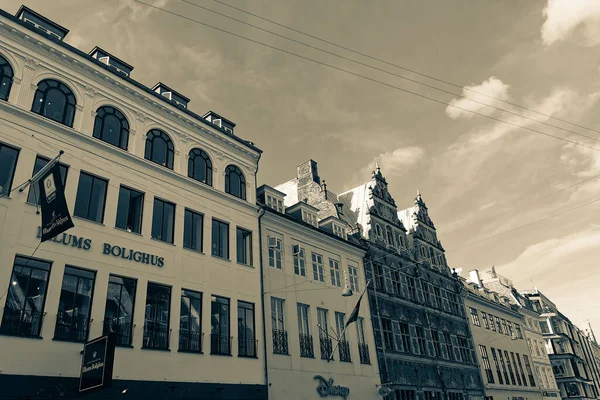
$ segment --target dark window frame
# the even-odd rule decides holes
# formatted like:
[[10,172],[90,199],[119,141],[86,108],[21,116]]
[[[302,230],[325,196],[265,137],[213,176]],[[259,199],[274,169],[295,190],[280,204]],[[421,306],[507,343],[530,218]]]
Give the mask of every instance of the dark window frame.
[[[96,222],[103,224],[105,215],[106,207],[106,201],[108,190],[109,184],[109,180],[84,170],[80,170],[80,174],[78,182],[78,187],[76,195],[75,204],[73,215],[77,217],[91,221]],[[92,198],[93,190],[96,180],[104,182],[105,186],[104,191],[104,195],[102,201],[102,212],[100,220],[96,220],[89,218],[90,210],[90,206]],[[80,189],[82,176],[86,176],[92,178],[91,189],[87,195],[87,203],[85,215],[80,215],[77,211],[77,207],[78,201],[80,194]],[[82,192],[81,195],[84,196],[87,194]]]
[[[232,351],[231,340],[231,299],[227,297],[212,294],[211,299],[211,354],[226,355],[231,355]],[[220,304],[227,304],[227,335],[223,335],[221,331],[221,319],[222,317]],[[212,317],[215,313],[213,307],[215,304],[219,305],[218,313],[219,317],[217,328],[217,332],[213,334],[213,329],[215,326],[212,322]],[[221,348],[222,342],[221,343],[222,338],[226,338],[227,348],[223,349]],[[215,342],[213,338],[215,334],[217,338],[217,348],[215,348]],[[219,302],[217,299],[226,300],[226,302]]]
[[[249,266],[253,266],[253,250],[252,252],[253,244],[253,232],[250,230],[236,225],[236,259],[238,263]],[[246,245],[240,247],[240,232],[242,241],[245,245],[246,239],[250,241],[249,245],[246,249]],[[244,259],[240,260],[240,249],[243,249],[242,254]]]
[[[145,193],[136,189],[121,184],[119,188],[119,193],[117,201],[117,210],[115,218],[115,227],[133,232],[138,234],[142,234],[145,199]],[[135,192],[136,194],[141,195],[141,205],[139,219],[139,226],[138,230],[134,229],[133,224],[129,225],[131,214],[132,201],[131,192]],[[119,207],[121,196],[122,190],[126,190],[130,192],[129,195],[129,200],[127,205],[126,226],[119,226]],[[130,230],[129,226],[133,227]]]
[[7,183],[7,185],[4,185],[0,190],[0,198],[5,197],[10,197],[10,193],[12,192],[12,186],[14,182],[14,179],[16,172],[19,157],[21,149],[17,147],[7,144],[3,142],[0,142],[0,152],[5,147],[10,150],[15,151],[16,154],[14,158],[14,162],[12,166],[12,172],[10,178]]
[[[133,284],[133,295],[131,307],[131,311],[128,324],[129,326],[125,335],[126,340],[121,340],[122,336],[117,332],[117,339],[116,346],[131,346],[133,335],[133,329],[135,313],[135,306],[137,298],[138,280],[137,278],[128,277],[116,274],[109,274],[108,286],[109,288],[111,284],[120,286],[119,301],[119,311],[121,308],[123,294],[123,290],[126,285],[125,283],[111,282],[111,277],[131,281]],[[112,328],[108,323],[108,318],[106,314],[107,307],[105,305],[103,334],[105,334],[112,330]],[[108,287],[107,290],[107,294],[106,303],[108,303]],[[120,323],[116,325],[119,327]],[[121,319],[120,315],[118,318]]]
[[[203,311],[202,307],[204,298],[203,293],[198,291],[182,288],[180,297],[179,336],[179,344],[178,351],[203,353],[203,340],[202,323]],[[183,315],[183,299],[188,298],[191,306],[193,301],[199,301],[198,332],[197,343],[192,336],[193,332],[190,321],[193,317],[191,314],[192,307],[190,306],[187,314]],[[184,330],[182,325],[183,323],[183,317],[187,317],[188,319],[187,337],[182,336]],[[194,341],[198,348],[191,348]]]
[[[172,139],[163,131],[159,129],[152,129],[146,133],[145,144],[144,159],[167,168],[173,170],[174,160],[174,152],[175,154],[174,145]],[[166,151],[164,164],[154,160],[155,153],[154,144],[154,140],[163,140],[165,143]]]
[[[172,301],[172,287],[164,284],[148,281],[147,286],[145,302],[145,311],[144,315],[143,336],[142,349],[157,349],[166,350],[170,349],[171,329],[170,324]],[[146,315],[148,310],[148,293],[150,293],[150,286],[154,286],[158,288],[168,289],[168,302],[167,309],[168,315],[166,319],[167,323],[166,326],[166,332],[165,345],[164,347],[157,345],[148,345],[144,343],[146,338],[146,325],[149,320],[148,320]],[[158,313],[155,309],[154,317],[151,322],[153,322],[156,326],[158,319]],[[158,304],[156,301],[154,305]],[[159,293],[158,291],[155,293]]]
[[[153,203],[153,209],[152,220],[151,235],[152,239],[168,243],[174,244],[174,237],[176,218],[176,204],[174,203],[156,196],[155,195]],[[165,204],[169,205],[173,207],[173,221],[171,230],[170,235],[171,240],[167,240],[162,237],[165,229],[164,208]],[[161,217],[159,237],[155,236],[155,215],[157,207],[157,202],[161,202]]]
[[[257,350],[256,327],[256,310],[255,303],[250,302],[241,300],[237,300],[237,305],[238,329],[238,357],[246,357],[257,358]],[[250,311],[252,315],[252,338],[248,338],[246,334],[244,334],[244,339],[239,331],[240,327],[239,323],[240,317],[240,309],[246,310],[243,312],[248,313],[246,312]],[[241,342],[245,341],[245,346],[241,346]],[[244,319],[246,319],[248,315],[244,314]],[[245,351],[240,350],[244,347]],[[252,347],[248,346],[252,343]]]
[[[52,79],[45,79],[39,82],[38,82],[33,101],[31,111],[39,115],[54,121],[72,128],[73,126],[77,102],[74,92],[65,84],[58,80]],[[64,96],[65,104],[61,117],[57,118],[46,115],[47,109],[47,99],[48,93],[52,90],[58,90]]]
[[[203,252],[204,230],[204,214],[191,209],[186,207],[184,210],[184,221],[183,244],[183,248],[200,252]],[[197,237],[195,232],[193,228],[194,222],[196,218],[199,218],[201,222],[200,227],[200,238]],[[188,233],[187,222],[187,218],[189,214],[191,221],[192,227],[192,231]],[[188,234],[192,236],[189,239],[187,238]],[[198,247],[199,242],[199,249]]]
[[[246,179],[243,173],[240,168],[234,165],[227,165],[225,173],[225,192],[243,200],[246,200]],[[238,174],[239,184],[239,195],[231,192],[233,191],[231,179],[232,179],[232,173]]]
[[[211,256],[230,260],[230,250],[229,223],[219,219],[213,218],[211,224]],[[221,242],[222,228],[226,227],[227,236],[226,234],[227,241],[226,244],[226,248],[224,248],[224,244]],[[218,233],[215,233],[215,223],[218,227]],[[215,239],[217,239],[217,247],[215,250]],[[223,250],[222,255],[220,250]]]
[[[92,136],[104,142],[126,151],[128,150],[128,148],[130,129],[129,122],[123,113],[115,107],[108,105],[99,107],[96,111],[96,115],[94,121],[93,132]],[[112,116],[114,116],[119,122],[119,128],[118,139],[116,144],[109,141],[104,137],[106,135],[104,127],[106,118]]]
[[4,56],[0,55],[0,100],[8,101],[10,94],[14,77],[14,71],[10,63]]
[[[189,151],[188,158],[188,177],[189,177],[199,182],[201,182],[207,185],[212,186],[213,180],[213,169],[212,162],[208,154],[203,150],[199,148],[195,148]],[[204,162],[204,171],[205,179],[203,180],[195,176],[196,167],[197,159],[199,158],[198,162]]]

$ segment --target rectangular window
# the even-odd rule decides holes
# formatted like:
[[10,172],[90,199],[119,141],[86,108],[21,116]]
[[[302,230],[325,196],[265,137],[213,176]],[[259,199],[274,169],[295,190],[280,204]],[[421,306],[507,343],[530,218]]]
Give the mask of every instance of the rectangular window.
[[502,334],[503,333],[502,326],[500,320],[500,318],[496,316],[495,318],[496,324],[496,330],[497,332]]
[[514,337],[514,334],[512,324],[509,320],[507,323],[508,331],[508,335],[512,337],[513,335]]
[[151,236],[155,239],[170,243],[174,243],[175,215],[176,204],[162,200],[155,197],[154,202],[152,224],[152,231]]
[[[0,196],[8,196],[11,191],[19,153],[18,149],[0,142]],[[37,187],[37,185],[33,185]]]
[[413,390],[403,390],[397,389],[395,392],[395,399],[400,400],[415,400],[416,398],[416,392]]
[[375,286],[376,290],[380,291],[384,290],[384,279],[382,267],[380,264],[374,262],[373,266],[374,270]]
[[400,330],[400,334],[403,348],[405,352],[410,352],[411,347],[410,346],[410,329],[408,324],[406,323],[402,323],[402,321],[399,325]]
[[185,289],[182,289],[181,295],[180,314],[179,341],[179,351],[202,352],[202,331],[201,327],[202,317],[202,293],[197,292]]
[[443,300],[440,287],[434,286],[433,287],[433,292],[435,301],[434,302],[437,308],[442,308],[443,302]]
[[322,255],[316,253],[312,253],[312,258],[313,276],[314,280],[317,280],[323,282],[325,281],[324,276],[324,269],[323,264]]
[[431,331],[434,353],[435,358],[436,357],[440,357],[442,356],[442,352],[440,339],[438,330],[431,330]]
[[489,325],[487,314],[484,312],[482,312],[482,318],[485,329],[490,329],[490,323]]
[[310,335],[309,314],[309,305],[298,303],[297,305],[298,321],[299,333],[305,335]]
[[294,245],[294,253],[293,257],[294,261],[294,274],[306,277],[306,262],[305,249],[298,246],[300,245]]
[[523,355],[524,362],[528,377],[529,378],[530,386],[534,387],[535,386],[535,382],[529,359],[527,355]]
[[505,319],[501,319],[502,323],[502,329],[504,334],[506,335],[510,335],[510,333],[508,329],[506,320]]
[[504,379],[507,385],[511,384],[510,383],[508,371],[507,366],[504,359],[503,353],[501,349],[498,349],[498,355],[500,363],[501,364],[504,376]]
[[425,301],[427,304],[431,304],[431,297],[429,289],[429,286],[427,282],[423,280],[420,280],[421,288],[424,295]]
[[384,290],[386,293],[393,294],[394,292],[394,288],[392,280],[391,269],[387,266],[383,266],[384,276]]
[[212,247],[211,254],[214,256],[229,259],[229,224],[215,219],[212,219]]
[[269,266],[274,267],[278,269],[282,269],[282,241],[278,238],[268,236],[268,241]]
[[392,276],[393,291],[397,297],[402,295],[402,288],[401,277],[400,272],[396,270],[392,270],[391,272]]
[[364,318],[362,317],[358,317],[356,327],[357,325],[357,331],[358,343],[360,344],[364,344],[366,343],[365,339],[364,324]]
[[252,248],[252,232],[242,228],[237,227],[236,230],[237,262],[243,264],[251,266],[253,265]]
[[211,299],[211,354],[231,355],[230,316],[230,299],[213,295]]
[[424,328],[420,326],[416,326],[416,335],[420,353],[421,355],[425,355],[427,354],[426,349],[426,343],[425,332]]
[[454,360],[455,359],[452,345],[452,338],[450,334],[451,333],[445,332],[443,334],[444,339],[444,343],[446,351],[450,360]]
[[515,325],[514,325],[517,338],[519,339],[523,339],[523,336],[522,331],[520,325],[515,323]]
[[523,368],[523,366],[521,362],[521,358],[519,354],[517,353],[516,352],[516,356],[518,368],[518,374],[522,375],[521,376],[521,379],[523,383],[523,386],[527,386],[527,382]]
[[473,325],[480,327],[481,325],[479,318],[478,312],[476,309],[472,308],[470,308],[471,320]]
[[253,303],[242,301],[238,301],[238,355],[248,357],[257,357],[256,348],[257,342],[255,336],[255,309]]
[[288,340],[287,331],[285,330],[284,307],[284,300],[279,298],[271,297],[271,323],[272,327],[273,349],[273,354],[281,354],[285,355],[289,354],[288,349]]
[[83,342],[87,341],[89,329],[91,309],[95,277],[95,272],[72,267],[66,265],[63,279],[55,328],[54,339]]
[[142,230],[142,223],[144,200],[144,193],[138,191],[121,185],[120,187],[117,208],[115,227],[126,230],[130,232],[141,234]]
[[[28,203],[33,204],[40,205],[38,190],[39,184],[35,183],[30,185],[29,190],[27,201]],[[47,158],[39,155],[36,158],[32,175],[32,178],[36,174],[45,166],[51,161]],[[59,167],[63,188],[65,187],[68,169],[67,165],[59,163]],[[0,158],[2,156],[1,143],[0,145]],[[0,181],[2,180],[1,173],[0,174]],[[3,163],[0,159],[0,165]]]
[[331,280],[332,285],[339,287],[341,287],[340,269],[339,265],[339,261],[331,259],[329,259],[329,263]]
[[499,362],[497,357],[495,348],[492,347],[491,350],[492,355],[495,365],[496,370],[496,374],[498,378],[499,384],[504,384]]
[[353,291],[358,293],[359,291],[359,283],[358,272],[358,268],[349,264],[348,266],[349,276],[349,281],[350,287]]
[[489,360],[487,350],[485,346],[483,345],[479,345],[479,348],[483,366],[486,374],[487,382],[490,384],[494,384],[494,378],[493,374]]
[[74,211],[74,215],[78,217],[101,223],[103,222],[108,181],[85,172],[81,170],[78,187]]
[[456,294],[451,292],[448,292],[449,301],[451,310],[452,313],[456,315],[463,315],[463,313],[459,304],[458,298]]
[[490,314],[489,315],[489,320],[490,328],[492,331],[496,331],[496,329],[494,320],[494,316]]
[[505,350],[504,353],[506,363],[510,377],[512,385],[516,385],[516,382],[514,372],[512,367],[511,362],[508,351]]
[[267,195],[267,206],[281,213],[283,212],[283,202],[279,199],[277,199],[269,195]]
[[1,325],[0,332],[8,334],[35,337],[40,335],[44,310],[47,287],[51,264],[50,262],[19,256],[15,258]]
[[130,347],[132,339],[133,317],[137,283],[135,279],[116,276],[111,274],[109,280],[106,301],[103,332],[105,334],[112,332],[116,334],[116,344]]
[[165,349],[169,349],[169,335],[170,311],[171,289],[170,287],[149,282],[147,290],[143,342],[143,348]]
[[317,312],[319,333],[319,341],[320,345],[321,359],[328,360],[332,358],[332,354],[333,350],[332,341],[329,335],[328,316],[328,310],[320,308],[317,308]]
[[336,331],[337,335],[342,341],[346,341],[345,331],[343,337],[341,336],[343,331],[344,331],[345,321],[344,323],[345,314],[340,312],[335,312],[336,327]]
[[409,276],[407,276],[408,295],[411,300],[417,300],[416,289],[415,279],[413,277]]
[[[519,386],[523,385],[521,379],[518,369],[514,352],[510,352],[511,359],[513,368],[515,373],[517,382]],[[525,384],[526,386],[526,381]]]
[[201,252],[203,251],[203,220],[204,216],[201,214],[186,208],[184,212],[184,222],[183,247]]
[[382,318],[381,320],[382,324],[382,330],[385,347],[385,349],[389,350],[393,350],[394,349],[393,344],[393,337],[392,324],[390,319],[386,318]]

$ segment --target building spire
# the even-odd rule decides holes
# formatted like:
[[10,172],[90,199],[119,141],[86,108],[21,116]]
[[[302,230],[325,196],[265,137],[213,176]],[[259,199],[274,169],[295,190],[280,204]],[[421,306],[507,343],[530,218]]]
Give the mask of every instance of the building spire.
[[376,173],[380,173],[380,167],[377,159],[376,161]]
[[587,323],[589,328],[590,336],[591,334],[591,338],[597,345],[598,343],[598,341],[597,343],[596,338],[593,330],[591,326],[591,324],[589,320],[587,320]]

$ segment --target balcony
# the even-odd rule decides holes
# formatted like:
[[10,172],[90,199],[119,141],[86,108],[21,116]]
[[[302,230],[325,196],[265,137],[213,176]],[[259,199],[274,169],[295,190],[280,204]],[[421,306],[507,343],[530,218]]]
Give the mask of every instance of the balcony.
[[220,355],[231,355],[231,347],[232,337],[213,333],[211,336],[211,354]]
[[203,353],[203,343],[204,333],[196,332],[192,330],[184,329],[180,329],[179,334],[179,349],[177,350],[184,352]]
[[340,360],[342,362],[351,362],[351,357],[350,346],[348,342],[343,340],[342,339],[339,343],[338,347]]
[[257,352],[258,340],[252,339],[246,339],[238,338],[238,356],[243,357],[250,357],[257,358]]
[[143,342],[142,347],[148,349],[161,349],[165,350],[169,348],[170,331],[166,323],[162,323],[150,321],[146,321],[144,328]]
[[300,351],[301,357],[314,358],[314,351],[312,335],[303,334],[299,334],[300,347]]
[[360,363],[370,365],[370,355],[368,345],[365,343],[359,343],[358,347],[359,351]]
[[273,329],[273,353],[276,354],[289,355],[288,344],[288,338],[287,331],[283,330],[279,330]]
[[333,351],[331,338],[323,336],[321,336],[320,339],[320,343],[321,359],[326,360],[328,360],[332,358],[332,351]]
[[43,320],[45,313],[19,310],[5,307],[2,322],[0,328],[0,333],[12,335],[31,337],[39,337]]
[[89,325],[93,321],[86,316],[71,316],[65,313],[62,313],[57,315],[54,337],[55,339],[80,342],[86,342],[88,337]]
[[132,331],[135,326],[131,324],[131,319],[115,318],[106,318],[104,321],[103,330],[103,334],[114,333],[116,341],[116,345],[125,346],[131,346],[132,340]]

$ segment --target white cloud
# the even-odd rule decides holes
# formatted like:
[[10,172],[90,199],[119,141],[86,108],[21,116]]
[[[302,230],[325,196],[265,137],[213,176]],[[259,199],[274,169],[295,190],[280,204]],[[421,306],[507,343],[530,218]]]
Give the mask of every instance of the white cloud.
[[[484,103],[493,105],[494,100],[489,98],[488,96],[494,97],[501,100],[507,100],[509,86],[505,84],[498,78],[493,76],[479,85],[467,86],[463,87],[463,96]],[[455,107],[458,107],[477,112],[487,109],[492,109],[482,104],[479,104],[464,98],[452,99],[446,109],[446,113],[450,118],[455,119],[462,117],[465,118],[470,118],[475,115],[472,113]]]
[[541,28],[541,34],[544,45],[548,46],[565,39],[579,29],[582,36],[582,43],[588,46],[600,44],[600,1],[596,0],[549,0],[543,11],[545,20]]
[[381,153],[373,158],[372,162],[362,168],[358,169],[351,182],[363,182],[371,177],[371,173],[375,168],[376,162],[379,163],[383,175],[387,177],[398,176],[404,173],[410,168],[419,162],[426,152],[421,148],[416,146],[410,146],[408,147],[400,147],[388,152]]

